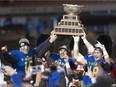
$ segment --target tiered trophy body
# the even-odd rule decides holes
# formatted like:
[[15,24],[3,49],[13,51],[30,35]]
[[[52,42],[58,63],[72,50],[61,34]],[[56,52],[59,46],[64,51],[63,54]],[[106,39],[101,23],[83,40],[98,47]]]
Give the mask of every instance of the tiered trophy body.
[[82,25],[80,19],[79,21],[79,16],[76,14],[80,13],[80,7],[83,7],[81,6],[68,4],[64,4],[63,3],[65,12],[69,13],[67,15],[63,15],[63,20],[62,18],[58,24],[58,26],[55,26],[54,30],[55,32],[55,34],[60,35],[80,35],[78,36],[82,35],[82,34],[84,30],[83,23]]

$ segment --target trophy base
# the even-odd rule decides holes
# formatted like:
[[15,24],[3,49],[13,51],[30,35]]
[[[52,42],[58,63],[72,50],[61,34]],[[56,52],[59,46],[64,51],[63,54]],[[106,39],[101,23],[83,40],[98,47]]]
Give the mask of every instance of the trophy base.
[[82,33],[66,33],[60,32],[56,32],[53,34],[60,35],[65,35],[78,36],[82,36],[84,34]]
[[83,33],[83,29],[78,27],[77,29],[76,27],[72,29],[71,27],[68,28],[64,27],[60,27],[62,26],[58,27],[60,26],[56,26],[54,30],[56,32],[53,32],[57,35],[77,35],[81,36]]

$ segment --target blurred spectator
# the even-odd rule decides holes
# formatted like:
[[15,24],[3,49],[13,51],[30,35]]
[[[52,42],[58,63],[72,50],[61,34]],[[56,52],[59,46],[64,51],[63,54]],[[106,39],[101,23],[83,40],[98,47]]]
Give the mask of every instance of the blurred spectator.
[[[16,70],[15,70],[9,66],[5,66],[3,67],[5,71],[5,74],[9,75],[10,76],[11,76],[13,86],[16,87],[32,87],[31,84],[27,83],[23,83],[17,73]],[[2,85],[2,87],[3,87],[3,86]]]
[[12,19],[10,18],[6,18],[6,20],[4,22],[4,26],[8,26],[12,25]]
[[116,81],[112,75],[111,74],[108,67],[109,67],[111,66],[107,63],[103,64],[105,63],[100,63],[98,64],[99,70],[97,73],[97,77],[94,77],[90,69],[88,67],[88,77],[89,75],[91,79],[93,84],[92,87],[116,87],[112,85],[116,85]]
[[54,64],[52,64],[51,68],[50,66],[51,74],[49,76],[49,80],[48,87],[61,87],[60,82],[61,79],[60,76],[59,72],[57,70],[57,66]]
[[3,64],[1,63],[1,59],[0,61],[0,87],[7,87],[7,84],[5,80],[4,82],[4,73]]
[[36,30],[37,28],[37,34],[38,34],[42,33],[44,29],[44,24],[43,26],[42,20],[39,20],[38,24]]

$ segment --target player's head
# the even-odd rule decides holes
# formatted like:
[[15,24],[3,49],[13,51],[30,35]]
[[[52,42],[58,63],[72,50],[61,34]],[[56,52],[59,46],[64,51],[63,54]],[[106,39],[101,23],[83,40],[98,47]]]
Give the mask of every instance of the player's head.
[[28,54],[28,53],[30,46],[30,42],[29,41],[26,37],[22,37],[19,41],[19,48],[22,53],[27,54]]
[[58,52],[61,58],[64,58],[65,55],[68,55],[70,57],[71,56],[70,49],[67,47],[69,46],[63,45],[58,48]]
[[95,60],[99,60],[103,58],[103,52],[101,48],[99,47],[95,47],[93,55],[95,59]]

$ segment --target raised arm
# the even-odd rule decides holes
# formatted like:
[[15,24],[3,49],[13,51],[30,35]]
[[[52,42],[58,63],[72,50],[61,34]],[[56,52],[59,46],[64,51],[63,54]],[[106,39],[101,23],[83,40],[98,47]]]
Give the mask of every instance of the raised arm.
[[107,51],[106,50],[105,46],[103,45],[102,45],[98,40],[96,45],[94,46],[99,47],[102,49],[104,58],[109,65],[111,62],[111,60]]
[[[54,33],[54,31],[52,31],[50,37],[51,38],[49,38],[37,47],[35,49],[36,53],[38,53],[38,57],[36,58],[42,58],[49,49],[54,41],[55,41],[57,37]],[[34,87],[39,87],[41,81],[42,73],[43,72],[37,72],[35,82]]]
[[87,48],[89,56],[90,55],[92,55],[94,51],[94,48],[92,44],[86,39],[86,36],[85,31],[81,37],[83,41]]
[[1,50],[5,61],[9,63],[16,64],[18,62],[16,58],[10,54],[8,53],[8,49],[6,44],[5,46],[1,47]]
[[38,58],[42,58],[49,49],[54,41],[55,41],[57,37],[58,36],[54,34],[54,31],[52,31],[50,37],[38,46],[34,49],[37,54],[38,54]]
[[84,56],[80,53],[79,52],[79,46],[78,48],[79,40],[79,36],[73,36],[74,40],[74,44],[73,51],[74,49],[74,54],[73,54],[75,59],[79,62],[81,62],[83,64],[87,64],[87,62],[84,58]]

